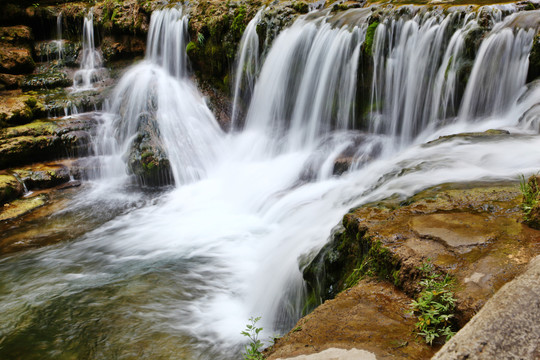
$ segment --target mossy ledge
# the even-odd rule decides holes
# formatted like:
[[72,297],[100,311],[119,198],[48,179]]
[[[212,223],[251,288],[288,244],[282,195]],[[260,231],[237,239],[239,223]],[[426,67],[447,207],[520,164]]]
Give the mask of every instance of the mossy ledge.
[[447,275],[455,279],[456,310],[455,314],[458,327],[463,326],[501,286],[522,272],[524,267],[537,252],[537,242],[540,232],[522,223],[521,203],[522,197],[517,183],[505,184],[473,183],[469,184],[447,184],[428,189],[400,202],[394,199],[373,204],[368,204],[352,210],[344,216],[341,227],[334,233],[329,243],[325,245],[304,270],[304,274],[309,294],[305,311],[309,311],[322,302],[353,286],[366,275],[389,282],[413,299],[423,290],[419,281],[426,277],[421,269],[428,260],[432,263],[432,271],[443,276]]

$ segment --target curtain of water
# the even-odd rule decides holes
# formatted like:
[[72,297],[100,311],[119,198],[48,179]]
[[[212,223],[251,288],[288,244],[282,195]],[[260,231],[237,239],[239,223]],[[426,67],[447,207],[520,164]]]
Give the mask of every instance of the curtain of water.
[[341,28],[334,28],[322,18],[316,21],[299,20],[292,26],[281,33],[275,41],[265,61],[255,88],[250,108],[247,115],[246,126],[248,130],[262,130],[274,135],[281,149],[287,151],[315,146],[322,136],[333,130],[342,130],[354,127],[355,111],[356,82],[360,50],[365,34],[365,27]]
[[73,85],[76,90],[84,90],[92,88],[93,84],[101,79],[103,74],[101,53],[95,48],[95,42],[93,18],[93,12],[91,9],[84,18],[83,26],[82,49],[80,56],[80,68],[74,75],[74,81]]
[[174,179],[177,184],[184,184],[203,178],[207,168],[213,161],[220,142],[221,132],[213,116],[195,87],[187,77],[187,60],[185,52],[187,35],[187,17],[180,9],[156,10],[152,15],[147,41],[148,45],[146,60],[130,69],[122,78],[113,93],[108,111],[109,115],[101,129],[101,133],[97,140],[97,153],[109,155],[110,163],[104,165],[104,170],[112,178],[124,179],[126,175],[124,162],[130,151],[135,137],[142,136],[151,132],[157,135],[152,140],[155,144],[163,147],[171,164]]
[[239,115],[240,107],[246,108],[248,106],[259,70],[259,38],[256,30],[261,18],[264,8],[259,10],[253,19],[248,23],[240,42],[238,56],[236,62],[236,68],[234,74],[235,79],[233,93],[233,102],[231,122],[231,129],[239,128]]

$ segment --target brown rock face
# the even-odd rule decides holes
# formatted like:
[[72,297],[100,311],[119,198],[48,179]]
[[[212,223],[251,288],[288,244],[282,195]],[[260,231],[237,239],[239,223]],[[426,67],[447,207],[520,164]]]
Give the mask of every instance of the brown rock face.
[[25,26],[15,26],[11,27],[0,27],[0,73],[17,74],[23,74],[32,72],[35,68],[35,64],[32,57],[31,48],[31,43],[33,39],[31,29]]
[[414,328],[415,318],[408,314],[410,299],[390,284],[382,282],[363,280],[359,285],[340,294],[334,299],[326,302],[309,315],[300,320],[289,334],[277,340],[275,345],[269,350],[268,359],[271,360],[305,354],[312,354],[331,348],[349,349],[354,348],[370,351],[376,355],[378,359],[391,358],[425,359],[430,357],[434,351],[431,347],[415,341],[413,332]]
[[0,71],[5,73],[14,74],[23,74],[32,72],[35,68],[35,64],[32,58],[30,50],[26,48],[15,47],[11,46],[2,46],[0,49]]

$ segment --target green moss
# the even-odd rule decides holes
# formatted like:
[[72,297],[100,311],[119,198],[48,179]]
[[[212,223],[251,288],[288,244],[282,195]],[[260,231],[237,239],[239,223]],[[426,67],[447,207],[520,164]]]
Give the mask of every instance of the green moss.
[[234,36],[240,39],[246,27],[246,21],[245,23],[246,15],[246,10],[245,6],[241,6],[236,10],[235,17],[231,25],[231,31]]
[[35,107],[37,103],[37,99],[34,97],[29,97],[25,102],[29,107],[33,108]]
[[380,23],[377,21],[375,21],[368,26],[366,33],[364,44],[364,50],[367,55],[372,56],[372,50],[375,32],[377,27]]
[[298,1],[293,3],[292,8],[296,11],[300,13],[306,13],[309,11],[309,7],[307,3],[303,1]]

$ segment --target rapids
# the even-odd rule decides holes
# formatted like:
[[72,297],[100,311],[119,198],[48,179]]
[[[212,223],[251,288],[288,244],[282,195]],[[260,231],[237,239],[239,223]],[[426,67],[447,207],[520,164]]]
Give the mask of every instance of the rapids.
[[[540,100],[540,86],[525,83],[524,71],[532,43],[531,30],[496,26],[481,44],[462,96],[458,90],[458,69],[463,51],[463,36],[477,25],[475,14],[417,13],[407,19],[385,18],[376,30],[373,47],[375,60],[372,81],[362,88],[374,89],[372,95],[357,89],[358,65],[368,25],[363,20],[336,28],[326,14],[302,17],[278,36],[251,82],[255,85],[242,130],[224,134],[188,76],[185,49],[187,15],[178,9],[153,12],[146,59],[127,71],[114,92],[110,105],[100,113],[103,125],[96,141],[96,152],[102,159],[102,171],[72,201],[70,206],[53,217],[74,219],[74,224],[96,218],[93,228],[77,239],[0,258],[0,355],[8,358],[43,359],[162,359],[238,359],[244,339],[240,334],[250,317],[262,316],[263,338],[288,330],[302,314],[304,289],[301,268],[326,242],[333,229],[350,207],[392,196],[404,198],[430,186],[448,182],[518,180],[518,175],[536,172],[540,163],[537,112],[531,110]],[[141,113],[154,113],[173,168],[176,186],[161,192],[144,193],[132,186],[122,157],[136,133]],[[492,129],[508,129],[513,135],[475,141],[458,137],[426,146],[422,144],[443,135]],[[338,178],[331,174],[335,158],[352,146],[358,157],[353,169]],[[372,98],[368,124],[363,124],[354,103],[358,97]],[[498,8],[485,8],[496,25],[507,21]],[[257,69],[253,56],[245,56],[250,68]],[[419,59],[415,49],[423,49],[428,56]],[[492,54],[502,53],[506,56],[495,62]],[[481,98],[485,86],[494,91]],[[487,76],[483,71],[498,71],[497,76]]]

